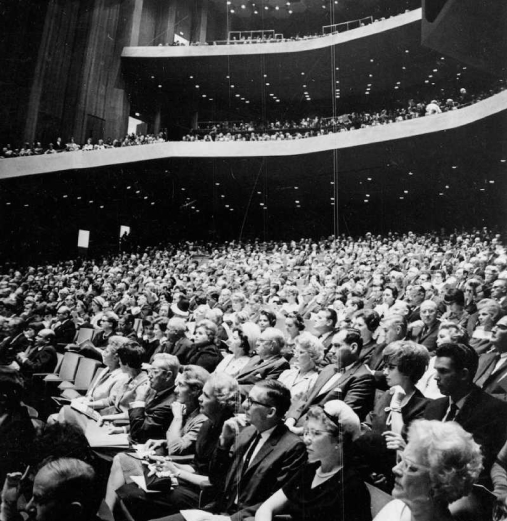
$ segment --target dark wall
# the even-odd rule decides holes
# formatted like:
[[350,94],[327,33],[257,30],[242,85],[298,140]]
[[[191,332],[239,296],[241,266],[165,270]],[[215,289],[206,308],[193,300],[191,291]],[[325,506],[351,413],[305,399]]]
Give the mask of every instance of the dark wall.
[[37,59],[37,54],[42,36],[48,0],[1,0],[0,5],[0,54],[1,58],[0,75],[0,128],[0,142],[5,144],[11,143],[14,148],[19,144],[22,139],[31,86],[34,76]]

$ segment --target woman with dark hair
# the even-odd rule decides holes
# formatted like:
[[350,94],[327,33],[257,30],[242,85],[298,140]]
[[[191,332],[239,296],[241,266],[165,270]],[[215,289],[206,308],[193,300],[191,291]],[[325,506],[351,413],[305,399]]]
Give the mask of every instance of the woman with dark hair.
[[308,412],[303,434],[303,439],[307,447],[308,461],[292,478],[284,487],[276,492],[258,508],[254,521],[271,521],[277,514],[289,514],[294,521],[371,521],[370,499],[367,489],[351,462],[352,444],[360,432],[360,420],[350,407],[341,401],[333,400],[321,406],[312,406]]
[[300,314],[296,313],[289,313],[285,319],[286,339],[286,344],[284,350],[284,357],[285,353],[290,354],[289,359],[291,358],[294,353],[296,341],[297,338],[305,328],[305,324],[303,318]]
[[119,361],[120,369],[128,375],[128,379],[120,386],[113,388],[109,396],[103,399],[91,402],[89,406],[96,409],[100,409],[100,413],[102,417],[102,422],[124,419],[128,419],[128,408],[131,403],[138,400],[140,395],[144,401],[144,398],[146,389],[149,385],[148,374],[142,370],[142,358],[144,351],[137,343],[131,342],[118,348],[117,353]]
[[402,340],[390,343],[384,350],[384,373],[390,390],[384,393],[377,402],[374,409],[367,418],[364,427],[365,431],[356,444],[370,475],[374,474],[373,479],[378,486],[389,492],[392,488],[394,477],[391,470],[396,461],[396,451],[401,450],[405,447],[406,430],[412,421],[423,416],[428,400],[415,386],[426,370],[430,358],[428,350],[423,346],[407,340]]
[[117,496],[123,501],[133,518],[137,521],[143,521],[173,514],[185,508],[196,508],[199,503],[202,485],[211,481],[216,491],[220,491],[226,476],[209,476],[211,463],[219,444],[219,439],[224,422],[232,417],[239,407],[239,387],[237,381],[232,377],[223,373],[213,373],[204,386],[203,391],[199,398],[200,410],[207,418],[200,430],[196,441],[194,461],[190,464],[176,463],[169,458],[157,458],[161,470],[170,472],[178,478],[178,486],[158,494],[147,494],[133,483],[125,485],[116,491]]
[[396,301],[398,297],[399,293],[398,288],[394,285],[385,285],[382,296],[382,303],[374,309],[383,318]]
[[213,372],[223,357],[216,343],[218,328],[212,321],[206,319],[197,323],[194,335],[194,341],[193,348],[187,359],[188,364],[198,365],[205,368],[209,373]]
[[259,318],[257,324],[262,332],[269,327],[275,327],[277,320],[276,315],[272,312],[268,310],[264,309],[260,311]]
[[220,362],[215,370],[216,373],[223,372],[232,376],[236,376],[249,361],[252,353],[255,348],[257,340],[260,335],[260,329],[255,323],[247,322],[233,329],[231,338],[228,342],[228,346],[231,353],[225,356],[223,360]]
[[17,471],[22,471],[29,462],[32,452],[32,446],[35,435],[35,431],[26,408],[22,403],[24,388],[23,380],[18,371],[7,367],[0,367],[0,483],[3,483],[7,473]]

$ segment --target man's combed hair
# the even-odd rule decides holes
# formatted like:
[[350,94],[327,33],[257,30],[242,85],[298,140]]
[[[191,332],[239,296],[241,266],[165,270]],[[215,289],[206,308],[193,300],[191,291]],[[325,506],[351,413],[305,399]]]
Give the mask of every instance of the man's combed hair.
[[283,418],[290,407],[291,403],[291,394],[289,389],[282,383],[277,380],[264,380],[254,384],[259,387],[260,387],[265,391],[271,406],[275,407],[277,414],[280,418]]

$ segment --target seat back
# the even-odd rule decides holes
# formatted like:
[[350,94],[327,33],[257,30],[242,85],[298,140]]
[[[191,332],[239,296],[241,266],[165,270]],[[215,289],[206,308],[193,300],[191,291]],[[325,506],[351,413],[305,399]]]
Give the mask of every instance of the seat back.
[[80,344],[85,341],[88,340],[92,340],[93,336],[94,336],[95,330],[91,328],[80,328],[77,333],[76,336],[75,343]]
[[58,374],[60,374],[59,373],[64,356],[62,353],[57,352],[57,364],[55,368],[55,373]]
[[74,385],[76,389],[84,390],[88,388],[96,373],[98,369],[102,364],[98,361],[94,359],[82,357],[79,361],[75,378]]
[[69,352],[65,352],[58,375],[61,380],[68,381],[72,381],[74,380],[79,362],[82,356],[77,353]]

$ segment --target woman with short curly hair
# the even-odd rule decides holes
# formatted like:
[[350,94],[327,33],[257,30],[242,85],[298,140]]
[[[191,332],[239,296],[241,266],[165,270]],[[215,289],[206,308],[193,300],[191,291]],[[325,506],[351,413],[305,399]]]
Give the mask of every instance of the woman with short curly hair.
[[448,508],[449,504],[469,494],[483,467],[481,448],[473,439],[472,435],[455,422],[442,422],[434,420],[415,420],[409,429],[408,444],[400,457],[399,463],[394,467],[395,483],[392,494],[395,499],[386,505],[376,517],[375,521],[401,521],[407,519],[415,521],[451,521],[453,518]]

